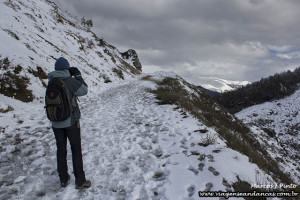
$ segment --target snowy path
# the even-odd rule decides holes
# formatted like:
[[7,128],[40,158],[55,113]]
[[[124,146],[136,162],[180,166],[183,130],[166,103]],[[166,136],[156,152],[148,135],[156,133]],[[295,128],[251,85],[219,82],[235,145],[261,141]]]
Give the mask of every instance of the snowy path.
[[143,88],[135,83],[131,83],[105,92],[99,95],[99,97],[91,100],[92,107],[88,105],[84,106],[83,111],[85,115],[82,125],[83,132],[82,141],[86,144],[83,150],[85,165],[85,169],[88,177],[94,176],[93,182],[94,188],[88,192],[101,196],[104,200],[113,197],[117,199],[136,199],[140,198],[145,200],[147,196],[154,196],[154,191],[159,192],[159,186],[163,184],[165,179],[160,177],[147,181],[145,180],[154,176],[155,172],[159,171],[164,163],[165,158],[161,158],[158,142],[158,135],[161,125],[154,111],[151,106],[149,95]]
[[[86,177],[92,181],[92,188],[80,191],[74,189],[74,175],[71,176],[71,183],[65,188],[60,188],[59,181],[56,170],[56,148],[54,136],[45,117],[40,118],[41,107],[29,106],[20,113],[12,113],[0,116],[10,119],[8,115],[14,115],[15,121],[6,123],[10,125],[0,124],[2,128],[0,137],[1,145],[0,152],[1,156],[0,199],[63,199],[67,200],[86,199],[101,199],[105,200],[116,199],[140,200],[155,199],[190,200],[199,198],[196,191],[220,190],[224,191],[233,189],[227,182],[231,183],[235,181],[238,174],[241,179],[251,182],[255,181],[257,166],[248,162],[248,158],[226,147],[223,141],[216,136],[216,143],[205,147],[198,145],[207,134],[214,135],[215,131],[203,125],[193,118],[170,105],[158,106],[155,102],[154,95],[147,91],[152,84],[145,81],[133,80],[121,85],[108,88],[93,98],[82,97],[80,102],[82,113],[82,143],[84,166]],[[69,172],[72,173],[72,165],[70,149],[68,149],[68,158]],[[200,133],[199,130],[207,130],[207,133]]]

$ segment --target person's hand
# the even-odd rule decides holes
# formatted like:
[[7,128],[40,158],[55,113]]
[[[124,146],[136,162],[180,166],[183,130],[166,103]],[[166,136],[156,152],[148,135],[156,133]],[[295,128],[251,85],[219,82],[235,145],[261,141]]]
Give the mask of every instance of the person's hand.
[[70,67],[69,71],[71,76],[81,75],[81,72],[77,69],[79,68],[74,67]]

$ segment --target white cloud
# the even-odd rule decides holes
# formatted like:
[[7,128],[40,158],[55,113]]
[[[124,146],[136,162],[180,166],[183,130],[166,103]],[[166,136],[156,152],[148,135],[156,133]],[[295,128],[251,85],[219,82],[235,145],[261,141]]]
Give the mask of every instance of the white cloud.
[[230,77],[235,77],[235,80],[242,80],[244,79],[239,79],[244,76],[245,69],[247,69],[247,66],[234,62],[217,62],[212,60],[208,60],[206,61],[198,61],[193,65],[186,63],[179,69],[175,70],[180,74],[184,74],[187,72],[200,76],[211,77],[218,77],[228,79],[230,79]]
[[229,48],[228,50],[232,52],[232,54],[245,57],[260,57],[267,56],[269,53],[268,49],[258,41],[253,41],[249,42],[245,42],[241,44],[226,43]]
[[280,53],[276,55],[280,58],[289,60],[300,59],[300,51],[296,52],[284,53]]
[[154,59],[160,58],[164,57],[164,51],[159,50],[155,49],[141,49],[143,50],[139,50],[139,55],[141,55],[143,57],[148,57]]
[[[143,65],[143,72],[148,73],[152,73],[158,71],[164,71],[164,69],[158,66],[154,65]],[[167,69],[166,71],[168,71]]]
[[299,65],[300,57],[297,48],[300,49],[300,40],[299,36],[300,29],[298,25],[300,1],[294,0],[271,0],[228,0],[224,1],[216,0],[191,1],[181,0],[124,0],[120,1],[114,0],[84,0],[66,0],[62,1],[56,0],[64,9],[72,10],[75,15],[93,19],[95,25],[94,30],[98,35],[114,45],[123,49],[132,48],[136,50],[144,67],[144,71],[150,71],[154,69],[176,71],[189,70],[200,75],[227,77],[232,80],[256,80],[263,76],[267,76],[277,72],[283,71],[290,67]]

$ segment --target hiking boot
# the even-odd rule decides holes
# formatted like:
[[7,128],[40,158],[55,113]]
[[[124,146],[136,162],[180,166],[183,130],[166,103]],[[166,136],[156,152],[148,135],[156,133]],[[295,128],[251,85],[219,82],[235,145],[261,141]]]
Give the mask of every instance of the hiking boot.
[[61,182],[61,187],[66,187],[69,183],[70,179],[70,175],[68,173],[68,180],[65,182]]
[[91,181],[90,180],[86,180],[82,185],[79,185],[75,184],[75,188],[78,189],[89,188],[91,185]]

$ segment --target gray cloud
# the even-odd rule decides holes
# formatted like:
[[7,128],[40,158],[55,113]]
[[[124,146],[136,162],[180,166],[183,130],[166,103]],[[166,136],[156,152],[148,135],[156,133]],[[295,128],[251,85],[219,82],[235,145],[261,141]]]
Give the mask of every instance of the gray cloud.
[[[298,35],[300,29],[298,25],[300,1],[294,0],[250,0],[246,1],[234,0],[152,0],[83,0],[54,0],[62,9],[66,9],[75,15],[93,19],[94,23],[94,32],[123,51],[132,48],[136,49],[139,55],[145,71],[162,70],[171,70],[179,73],[186,71],[203,76],[215,76],[235,80],[257,80],[262,77],[296,67],[300,60],[300,39]],[[293,51],[282,52],[277,49],[288,47],[293,47]]]

